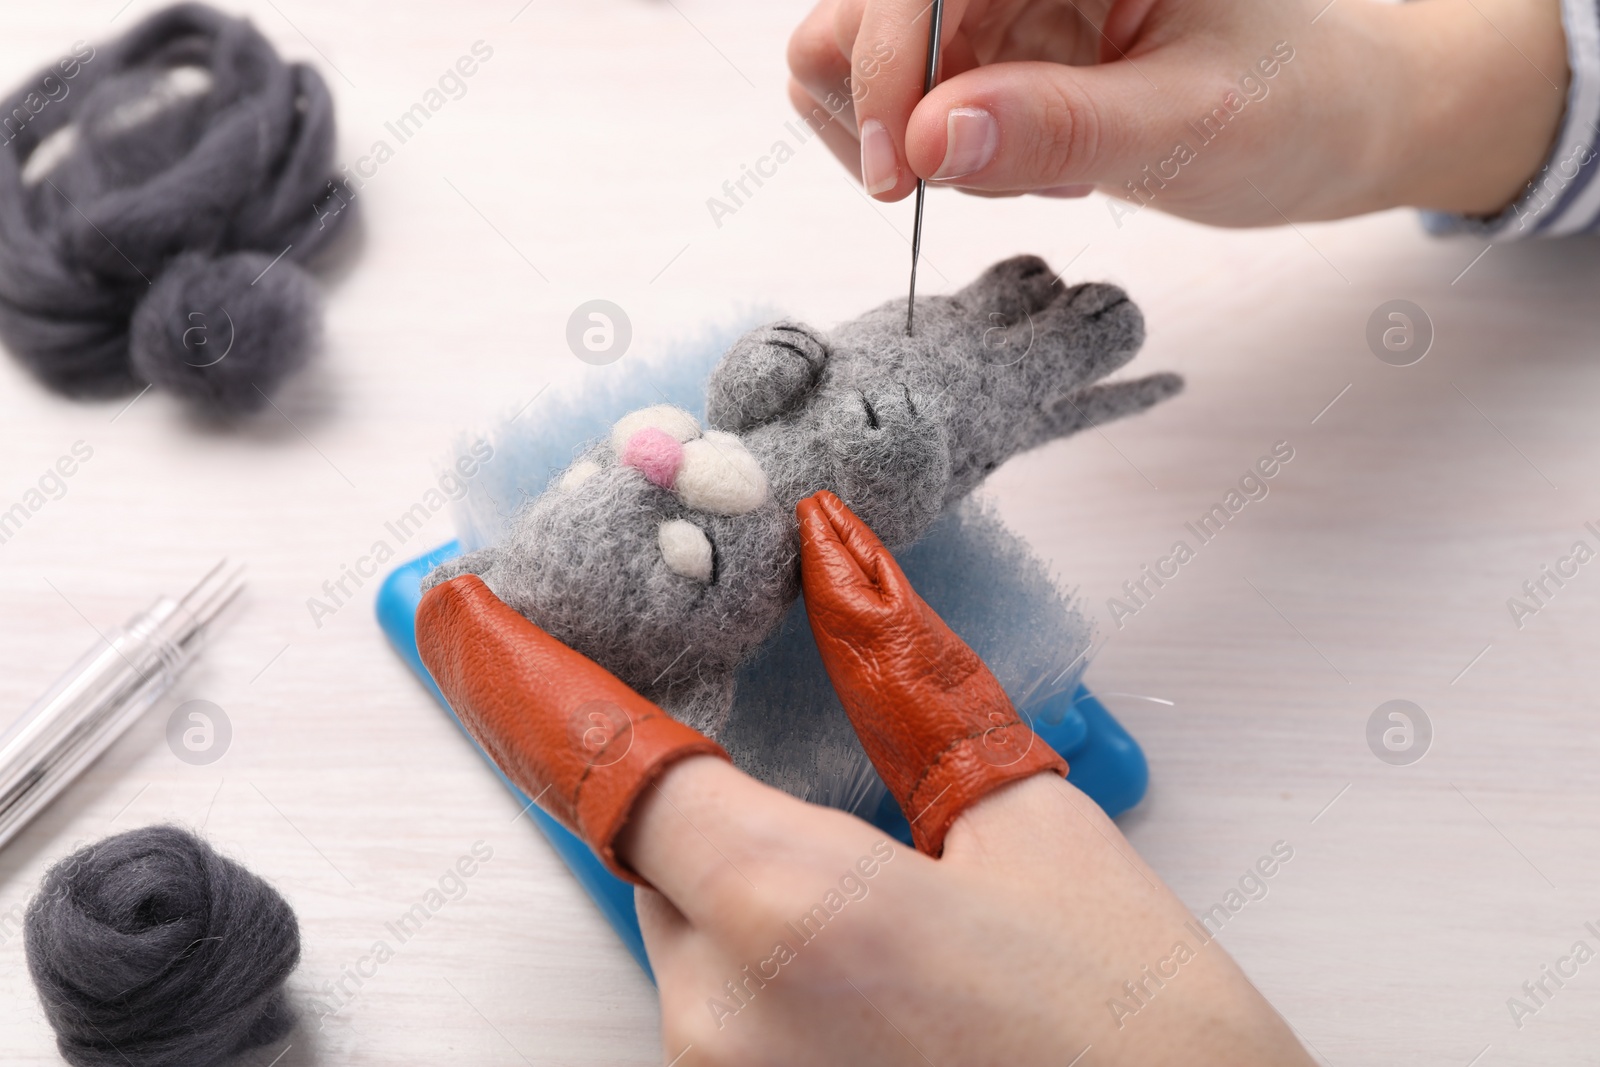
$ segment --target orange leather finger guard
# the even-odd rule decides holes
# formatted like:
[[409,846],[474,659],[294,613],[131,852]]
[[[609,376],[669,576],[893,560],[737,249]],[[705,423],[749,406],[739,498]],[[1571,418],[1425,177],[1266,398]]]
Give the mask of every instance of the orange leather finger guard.
[[593,661],[562,644],[504,603],[476,575],[463,575],[433,587],[422,597],[415,622],[420,657],[464,726],[507,776],[550,814],[588,843],[613,873],[636,884],[648,884],[618,861],[612,844],[626,824],[642,791],[676,760],[703,753],[728,758],[721,746],[672,718]]
[[979,657],[919,598],[882,542],[833,493],[823,491],[798,504],[801,539],[801,576],[809,621],[827,671],[867,753],[909,821],[916,848],[939,857],[949,828],[968,806],[999,787],[1045,770],[1066,774],[1067,763],[1020,719],[999,683]]

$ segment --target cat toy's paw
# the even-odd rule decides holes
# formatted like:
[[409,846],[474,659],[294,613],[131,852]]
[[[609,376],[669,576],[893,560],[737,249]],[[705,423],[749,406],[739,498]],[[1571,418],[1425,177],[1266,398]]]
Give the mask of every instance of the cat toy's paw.
[[1054,431],[1057,436],[1064,436],[1123,417],[1141,412],[1182,391],[1185,381],[1174,373],[1162,372],[1138,379],[1085,387],[1066,394],[1047,407],[1055,421]]
[[798,409],[818,383],[830,354],[827,342],[818,331],[802,323],[785,320],[752,330],[738,340],[714,370],[708,387],[707,420],[712,427],[739,434]]
[[1110,374],[1130,361],[1144,341],[1144,320],[1141,312],[1120,287],[1099,282],[1068,286],[1037,256],[1021,256],[996,264],[950,300],[956,311],[979,334],[971,343],[986,363],[1007,367],[1028,362],[1019,372],[1056,387],[1070,390]]
[[734,680],[732,675],[719,673],[704,674],[698,673],[684,680],[650,687],[658,702],[672,717],[714,739],[721,734],[729,719],[733,703]]
[[1022,255],[994,264],[953,298],[975,321],[989,323],[995,315],[1009,321],[1040,313],[1066,291],[1044,259],[1033,255]]
[[942,509],[950,477],[950,459],[947,435],[943,422],[933,416],[931,398],[917,396],[905,385],[893,385],[840,398],[826,417],[826,434],[834,460],[835,480],[841,495],[887,544],[902,545],[914,540]]
[[492,546],[446,560],[424,578],[420,589],[425,592],[435,586],[465,574],[473,574],[485,578],[487,583],[489,574],[500,556],[500,547]]
[[1094,381],[1111,374],[1131,360],[1145,339],[1144,319],[1140,310],[1120,287],[1101,283],[1085,283],[1066,290],[1037,316],[1039,352],[1067,364],[1074,384]]

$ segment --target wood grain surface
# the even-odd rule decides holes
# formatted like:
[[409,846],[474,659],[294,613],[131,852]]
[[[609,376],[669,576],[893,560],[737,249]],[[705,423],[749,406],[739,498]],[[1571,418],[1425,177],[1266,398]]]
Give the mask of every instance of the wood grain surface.
[[[46,865],[82,841],[164,819],[192,826],[282,888],[300,915],[305,949],[291,986],[299,1003],[334,998],[339,1009],[252,1064],[660,1064],[655,993],[545,842],[386,644],[372,617],[373,580],[330,616],[314,618],[306,603],[381,540],[405,558],[452,535],[443,510],[402,546],[384,525],[425,498],[456,435],[511,411],[578,367],[563,338],[574,307],[604,297],[627,310],[635,359],[761,307],[829,325],[904,289],[911,207],[868,202],[818,142],[797,143],[784,93],[783,47],[804,3],[234,0],[283,51],[321,69],[337,99],[344,161],[395,148],[361,188],[362,230],[327,284],[324,358],[258,419],[231,431],[198,424],[160,394],[85,405],[46,394],[10,360],[0,360],[0,510],[81,440],[94,454],[0,551],[0,710],[19,713],[109,625],[192,581],[223,554],[249,563],[250,587],[238,612],[174,692],[0,855],[0,1063],[59,1063],[27,972],[16,920]],[[1600,561],[1587,564],[1519,626],[1506,602],[1600,525],[1596,243],[1495,246],[1426,237],[1410,213],[1254,232],[1212,231],[1146,210],[1115,220],[1105,201],[984,200],[931,192],[922,285],[949,291],[999,257],[1035,251],[1075,279],[1113,279],[1144,306],[1150,339],[1138,365],[1186,373],[1189,391],[1153,413],[1019,457],[989,482],[1002,512],[1082,595],[1102,640],[1088,679],[1147,749],[1153,786],[1123,829],[1194,911],[1210,909],[1280,840],[1294,853],[1221,938],[1316,1053],[1332,1065],[1591,1064],[1600,1016],[1600,963],[1588,964],[1519,1029],[1506,1002],[1600,920],[1600,734],[1595,728]],[[0,20],[0,81],[17,82],[81,38],[101,41],[156,6],[143,0],[10,5]],[[1133,615],[1115,619],[1108,605],[1280,441],[1294,458]],[[478,841],[493,857],[369,978],[346,976]],[[215,702],[233,726],[230,748],[206,767],[182,763],[165,744],[166,716],[190,698]],[[1432,322],[1432,347],[1418,364],[1387,366],[1367,346],[1368,318],[1392,299],[1413,300]],[[1416,702],[1431,721],[1431,749],[1409,767],[1381,762],[1366,740],[1373,711],[1394,698]],[[493,56],[403,145],[385,129],[480,40]],[[782,140],[794,153],[730,214],[706,204]],[[1310,8],[1287,32],[1302,56],[1316,54]]]

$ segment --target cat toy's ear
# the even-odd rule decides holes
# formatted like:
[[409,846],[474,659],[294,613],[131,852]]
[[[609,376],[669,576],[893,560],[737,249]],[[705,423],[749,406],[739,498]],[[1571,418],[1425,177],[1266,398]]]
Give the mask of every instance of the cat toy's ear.
[[425,577],[421,589],[425,592],[435,586],[465,574],[485,576],[492,570],[501,553],[499,546],[491,546],[446,561]]
[[707,423],[714,428],[739,434],[800,408],[818,383],[831,352],[823,333],[803,323],[784,320],[750,331],[734,343],[713,372],[708,386]]

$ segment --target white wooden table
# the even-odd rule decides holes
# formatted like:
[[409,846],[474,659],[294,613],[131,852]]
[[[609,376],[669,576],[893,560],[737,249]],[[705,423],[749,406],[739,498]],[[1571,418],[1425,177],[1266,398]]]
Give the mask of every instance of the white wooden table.
[[[235,433],[197,427],[164,397],[81,405],[46,394],[8,360],[0,361],[0,506],[8,506],[79,440],[94,456],[0,551],[0,709],[21,710],[95,637],[161,592],[181,589],[222,554],[249,561],[245,607],[172,696],[0,856],[0,1063],[58,1063],[11,926],[46,865],[80,842],[163,819],[190,825],[281,887],[298,911],[305,943],[293,995],[340,1002],[338,1013],[298,1033],[282,1064],[643,1064],[661,1061],[653,991],[552,852],[385,643],[370,611],[374,583],[317,627],[306,604],[427,491],[452,439],[573,371],[564,324],[579,302],[604,296],[627,309],[641,354],[763,303],[825,325],[902,290],[911,208],[866,202],[813,140],[718,226],[705,201],[789,133],[782,47],[804,4],[467,2],[238,1],[286,54],[315,62],[338,97],[343,159],[354,162],[478,40],[494,55],[363,188],[364,238],[328,292],[326,358],[260,420]],[[1130,288],[1149,318],[1144,369],[1182,369],[1189,392],[1156,413],[1020,457],[991,479],[1003,512],[1083,595],[1107,640],[1088,677],[1148,751],[1153,787],[1124,830],[1196,912],[1212,906],[1278,840],[1295,855],[1222,939],[1309,1044],[1331,1065],[1591,1063],[1600,1011],[1600,963],[1589,964],[1518,1030],[1506,1003],[1600,919],[1600,735],[1594,730],[1600,563],[1588,564],[1519,629],[1506,602],[1600,523],[1600,361],[1595,360],[1597,245],[1502,247],[1427,239],[1407,213],[1268,232],[1218,233],[1143,211],[1115,226],[1104,201],[979,200],[935,192],[930,201],[924,286],[948,290],[996,259],[1025,250]],[[1105,605],[1280,440],[1295,450],[1265,499],[1252,502],[1119,631]],[[17,81],[79,38],[102,39],[156,5],[84,0],[7,9],[0,41],[2,80]],[[478,841],[494,852],[454,900],[347,997],[332,987]],[[1363,338],[1372,310],[1397,297],[1424,307],[1437,334],[1426,359],[1408,368],[1380,363]],[[180,763],[163,741],[167,712],[187,698],[215,701],[232,720],[232,747],[209,767]],[[1391,767],[1369,751],[1365,730],[1375,707],[1400,697],[1426,709],[1435,738],[1420,763]],[[451,520],[441,512],[401,553],[446,540]]]

